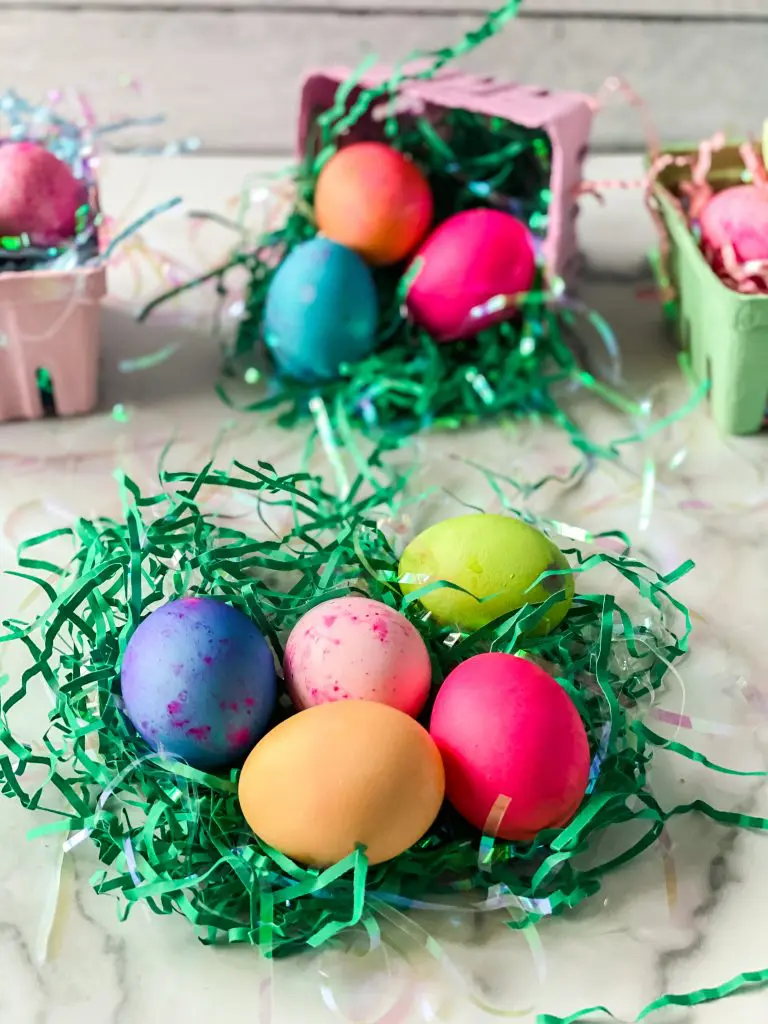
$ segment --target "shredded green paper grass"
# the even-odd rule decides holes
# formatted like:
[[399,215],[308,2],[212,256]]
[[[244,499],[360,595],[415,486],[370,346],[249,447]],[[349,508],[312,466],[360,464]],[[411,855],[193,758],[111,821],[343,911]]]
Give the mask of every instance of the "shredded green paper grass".
[[[521,929],[547,916],[560,914],[598,892],[604,874],[639,855],[657,839],[670,816],[696,810],[727,823],[766,828],[765,820],[716,810],[700,802],[664,810],[646,783],[653,748],[658,744],[709,765],[706,759],[679,743],[665,741],[643,725],[639,710],[687,648],[690,625],[687,610],[668,590],[692,563],[662,577],[633,555],[623,533],[593,535],[548,522],[537,525],[577,537],[580,547],[566,550],[577,577],[577,598],[561,626],[544,638],[530,633],[559,593],[542,606],[527,606],[467,636],[436,626],[421,612],[417,593],[403,598],[397,582],[398,559],[387,530],[406,505],[406,476],[384,469],[376,454],[342,499],[325,490],[320,478],[301,472],[282,477],[266,462],[250,467],[235,463],[231,473],[207,466],[199,473],[161,471],[162,493],[144,497],[132,481],[120,474],[125,520],[84,520],[21,544],[17,574],[44,590],[47,607],[33,622],[5,621],[2,642],[25,645],[32,662],[18,683],[3,679],[0,725],[2,790],[47,818],[31,835],[58,835],[67,852],[87,839],[96,844],[103,868],[92,880],[98,892],[118,894],[124,917],[140,902],[158,914],[182,913],[205,943],[248,942],[270,957],[328,944],[354,925],[373,930],[388,913],[470,894],[512,905],[510,927]],[[279,661],[286,634],[309,607],[353,589],[398,608],[417,624],[433,660],[435,685],[462,659],[484,650],[523,652],[547,665],[573,699],[589,731],[593,760],[589,787],[576,818],[563,830],[542,833],[533,844],[517,844],[481,836],[446,807],[430,831],[417,845],[391,862],[369,868],[362,848],[327,870],[305,869],[259,841],[249,830],[237,805],[237,771],[209,775],[149,750],[120,710],[120,662],[128,640],[143,617],[164,601],[188,594],[212,594],[242,608],[263,629]],[[33,692],[44,692],[53,704],[41,742],[31,745],[13,734],[13,708]],[[618,855],[588,868],[579,859],[603,829],[641,823],[643,833]],[[205,511],[205,494],[247,506],[254,532],[233,525],[233,518]],[[632,615],[606,590],[589,588],[594,569],[634,592]],[[44,554],[47,544],[72,543],[72,557],[59,565]],[[502,479],[486,474],[497,495],[505,494]]]

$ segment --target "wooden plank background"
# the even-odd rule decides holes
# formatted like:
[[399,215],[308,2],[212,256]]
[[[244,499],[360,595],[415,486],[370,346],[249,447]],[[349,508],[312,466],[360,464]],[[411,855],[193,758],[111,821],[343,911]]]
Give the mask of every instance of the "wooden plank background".
[[[454,42],[476,26],[489,0],[0,0],[0,90],[11,87],[31,98],[41,98],[49,88],[75,87],[86,93],[100,116],[164,113],[168,119],[162,133],[166,138],[198,137],[208,150],[221,152],[285,153],[292,148],[300,77],[305,69],[333,62],[355,65],[372,51],[387,60],[399,60],[415,49],[431,49]],[[732,133],[758,132],[768,109],[763,83],[768,45],[768,0],[524,0],[520,18],[466,60],[464,67],[531,84],[595,92],[606,77],[620,74],[645,98],[663,139],[676,141],[701,137],[721,128]],[[604,149],[634,149],[644,145],[638,112],[615,98],[595,122],[595,146]],[[130,78],[140,90],[124,88]]]

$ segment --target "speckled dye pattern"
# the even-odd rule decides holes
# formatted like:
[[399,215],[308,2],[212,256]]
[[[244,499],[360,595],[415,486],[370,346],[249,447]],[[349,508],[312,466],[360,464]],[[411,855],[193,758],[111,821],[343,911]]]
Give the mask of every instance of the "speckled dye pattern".
[[297,623],[286,644],[284,667],[286,683],[295,705],[301,709],[328,702],[346,699],[362,699],[386,704],[413,716],[417,716],[426,702],[431,682],[431,668],[427,650],[416,628],[400,613],[379,602],[363,597],[348,596],[331,600],[315,607]]
[[121,684],[126,713],[138,731],[153,748],[164,750],[201,769],[211,769],[242,761],[265,731],[276,702],[276,675],[272,653],[262,634],[243,613],[216,599],[191,597],[173,601],[154,611],[141,623],[127,645],[121,669]]

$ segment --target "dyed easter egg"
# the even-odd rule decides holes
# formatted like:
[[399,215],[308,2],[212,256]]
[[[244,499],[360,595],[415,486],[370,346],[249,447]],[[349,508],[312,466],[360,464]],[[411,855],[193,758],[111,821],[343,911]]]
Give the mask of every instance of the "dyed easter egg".
[[286,683],[294,705],[300,709],[331,701],[354,699],[378,701],[413,716],[418,715],[427,700],[431,682],[431,664],[425,644],[415,626],[399,612],[379,602],[359,596],[345,596],[325,602],[311,609],[293,628],[285,648],[284,671]]
[[260,741],[249,756],[239,776],[239,800],[247,823],[262,840],[300,863],[321,867],[334,864],[364,843],[369,861],[374,864],[393,858],[413,845],[430,827],[438,813],[444,796],[444,772],[439,752],[426,730],[409,716],[382,703],[354,700],[325,703],[305,710],[280,723]]
[[134,726],[152,748],[164,750],[198,768],[210,770],[238,762],[251,750],[266,728],[276,703],[276,675],[272,653],[264,637],[247,616],[224,602],[206,597],[190,597],[172,601],[151,613],[137,628],[126,647],[121,670],[122,693],[126,712]]
[[553,677],[531,661],[504,653],[486,653],[471,658],[457,667],[446,679],[436,697],[429,730],[442,755],[446,774],[446,796],[459,813],[479,830],[508,840],[531,841],[542,829],[562,827],[573,818],[585,794],[590,768],[590,749],[585,727],[573,702]]
[[496,321],[509,318],[509,309],[503,309],[477,317],[471,312],[498,296],[512,296],[529,291],[534,281],[536,270],[532,238],[527,227],[512,215],[493,209],[473,209],[453,215],[430,234],[415,256],[416,274],[406,295],[406,306],[413,319],[437,341],[444,342],[472,337]]
[[399,564],[400,585],[404,595],[441,579],[465,589],[468,593],[448,588],[436,588],[421,598],[421,602],[439,624],[453,625],[462,630],[472,631],[527,604],[540,604],[553,594],[562,591],[564,597],[550,609],[536,628],[536,633],[548,633],[562,621],[573,602],[574,584],[572,575],[552,576],[528,590],[544,571],[569,569],[568,560],[551,540],[532,526],[512,517],[492,514],[462,516],[441,521],[420,534],[406,547]]
[[36,240],[46,243],[54,243],[73,236],[75,232],[76,214],[85,197],[84,183],[75,177],[70,167],[43,146],[34,142],[8,142],[0,145],[0,235],[20,235],[26,233]]
[[277,269],[269,287],[265,311],[265,339],[279,368],[288,376],[307,381],[329,380],[338,377],[342,364],[359,362],[373,350],[377,323],[377,295],[370,271],[357,254],[333,241],[318,237],[296,246]]
[[376,266],[393,264],[409,256],[427,233],[433,218],[433,199],[428,183],[416,165],[400,152],[381,142],[360,142],[341,149],[326,164],[319,175],[314,201],[317,227],[323,234],[357,252],[370,264]]
[[716,193],[705,206],[700,215],[701,239],[705,246],[717,251],[728,245],[732,245],[737,259],[741,262],[756,260],[768,260],[768,190],[754,185],[739,185]]

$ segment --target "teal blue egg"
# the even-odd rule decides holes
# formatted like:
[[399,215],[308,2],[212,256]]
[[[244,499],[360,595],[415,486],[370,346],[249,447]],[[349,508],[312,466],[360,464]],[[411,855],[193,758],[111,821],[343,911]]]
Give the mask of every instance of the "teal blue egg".
[[371,271],[356,253],[339,244],[324,238],[317,237],[294,248],[277,270],[271,282],[266,301],[264,329],[266,342],[280,371],[287,376],[307,382],[332,380],[338,377],[342,364],[359,362],[373,350],[378,318],[377,294]]

